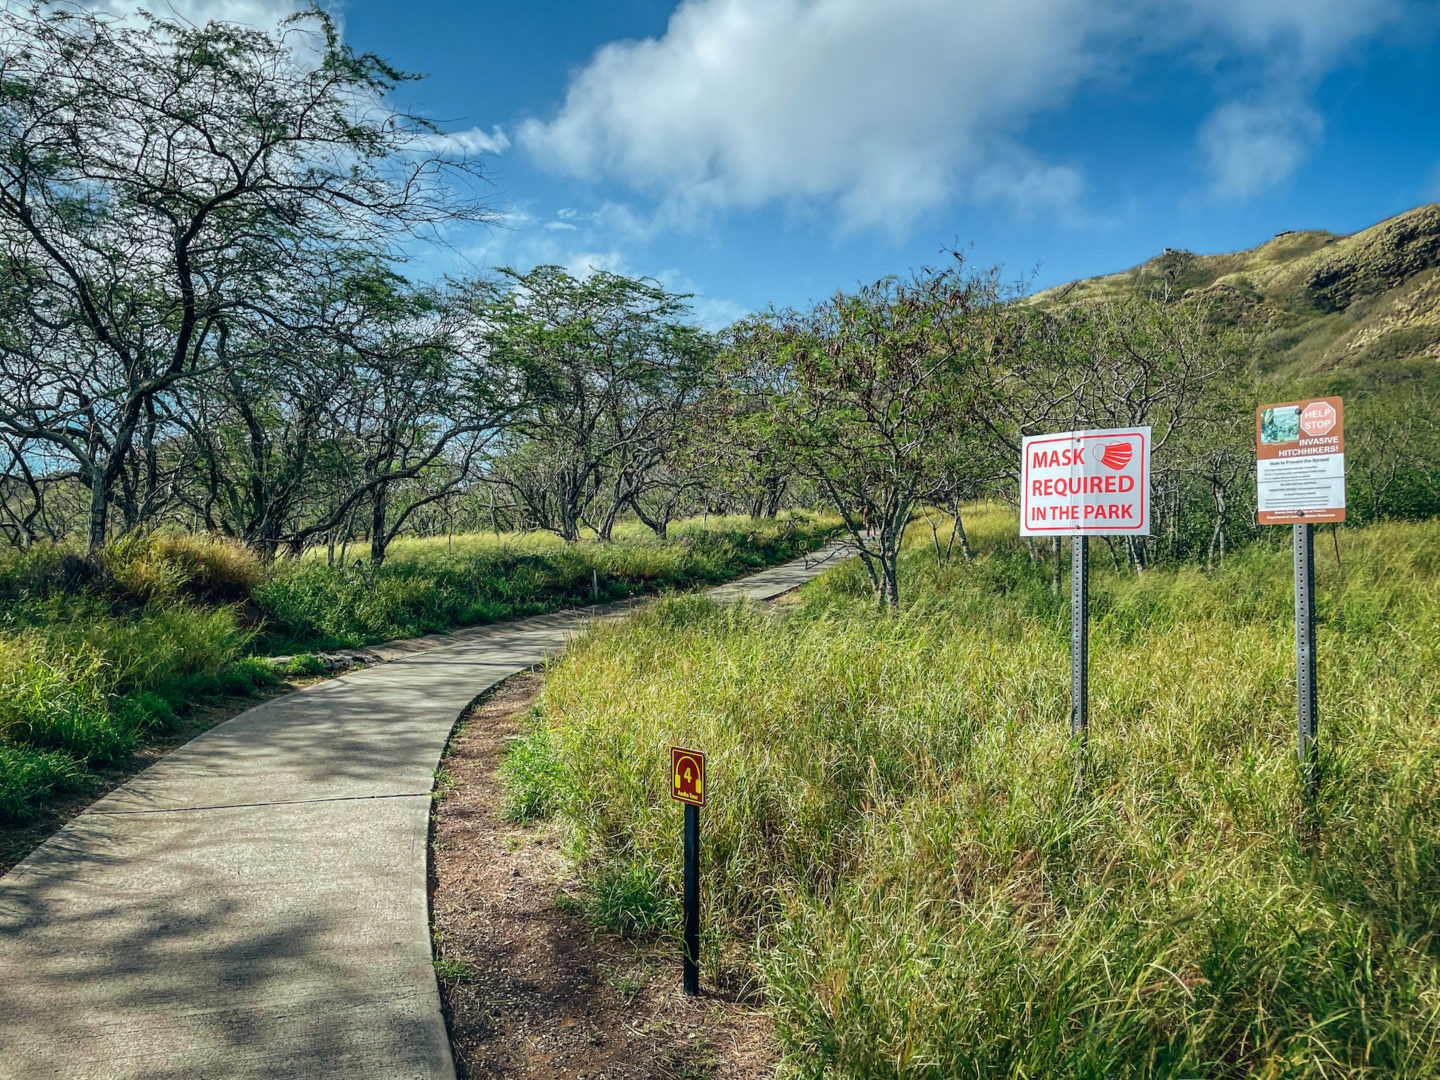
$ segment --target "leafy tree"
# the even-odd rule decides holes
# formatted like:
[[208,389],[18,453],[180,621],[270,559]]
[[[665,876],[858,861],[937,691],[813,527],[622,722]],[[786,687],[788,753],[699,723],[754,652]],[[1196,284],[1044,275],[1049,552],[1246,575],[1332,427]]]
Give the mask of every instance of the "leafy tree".
[[534,524],[574,541],[585,523],[607,538],[620,512],[658,483],[676,444],[688,407],[698,398],[715,355],[710,335],[689,323],[685,296],[666,292],[658,283],[601,271],[579,279],[558,266],[543,266],[523,275],[511,270],[471,287],[471,303],[488,326],[484,341],[497,362],[527,373],[534,386],[534,401],[513,429],[512,452],[498,464],[490,479],[507,490]]
[[441,180],[447,171],[467,171],[466,163],[423,151],[436,136],[429,124],[388,108],[384,96],[405,76],[370,54],[358,55],[340,43],[328,16],[313,10],[294,17],[275,34],[214,22],[202,26],[141,14],[139,25],[63,4],[0,12],[0,428],[12,437],[46,443],[67,457],[91,495],[86,536],[91,547],[104,541],[115,486],[138,442],[145,450],[136,485],[123,493],[127,525],[153,511],[162,483],[159,447],[172,431],[158,398],[211,371],[225,319],[242,313],[263,318],[279,283],[307,283],[340,244],[384,248],[406,232],[454,217],[482,217],[479,207],[456,203]]
[[750,400],[739,410],[746,426],[792,463],[797,473],[817,486],[843,517],[882,606],[898,602],[897,560],[905,529],[920,504],[947,495],[966,466],[961,448],[971,437],[972,387],[967,383],[968,353],[986,346],[985,323],[995,296],[992,280],[965,274],[960,267],[921,274],[906,282],[888,278],[851,294],[838,294],[806,315],[784,312],[756,322],[738,339],[736,385]]

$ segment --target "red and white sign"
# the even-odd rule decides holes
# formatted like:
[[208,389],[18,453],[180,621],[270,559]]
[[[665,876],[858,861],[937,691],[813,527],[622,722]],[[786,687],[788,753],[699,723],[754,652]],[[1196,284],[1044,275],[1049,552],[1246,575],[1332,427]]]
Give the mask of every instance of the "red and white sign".
[[1306,405],[1300,416],[1300,426],[1304,434],[1312,438],[1318,438],[1327,434],[1334,428],[1338,420],[1338,413],[1335,407],[1325,400],[1319,400]]
[[1022,442],[1021,493],[1021,535],[1148,535],[1150,530],[1150,472],[1151,428],[1146,426],[1124,429],[1100,429],[1027,437]]

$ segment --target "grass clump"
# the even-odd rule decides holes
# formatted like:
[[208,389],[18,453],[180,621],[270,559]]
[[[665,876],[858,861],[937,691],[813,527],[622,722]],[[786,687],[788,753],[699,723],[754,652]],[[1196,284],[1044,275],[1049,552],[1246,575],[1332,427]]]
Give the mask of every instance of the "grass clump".
[[0,754],[0,822],[23,818],[51,796],[87,787],[93,771],[129,755],[146,736],[173,728],[182,709],[216,697],[251,693],[276,680],[268,665],[247,656],[254,633],[241,627],[233,606],[213,606],[198,599],[230,589],[249,564],[229,544],[186,538],[142,538],[113,546],[95,566],[57,549],[44,549],[24,558],[12,554],[0,561],[0,595],[5,601],[0,627]]
[[58,790],[65,790],[75,786],[82,780],[82,769],[70,755],[0,741],[0,821],[21,817],[31,806]]
[[[745,608],[670,600],[620,626],[596,628],[555,665],[541,702],[559,766],[550,785],[591,892],[613,892],[617,865],[652,872],[662,898],[679,895],[678,813],[665,788],[669,744],[695,745],[709,753],[710,803],[704,812],[704,922],[720,935],[709,978],[762,981],[794,1077],[1428,1077],[1440,1075],[1440,522],[1342,531],[1343,567],[1319,559],[1323,797],[1307,812],[1299,803],[1293,729],[1293,630],[1289,548],[1255,545],[1214,573],[1156,568],[1137,580],[1094,562],[1090,742],[1084,785],[1076,786],[1079,750],[1068,734],[1068,605],[998,511],[966,519],[980,556],[937,568],[934,550],[918,544],[903,560],[905,607],[879,616],[849,566],[809,586],[799,610],[780,624]],[[667,933],[679,917],[661,907]]]
[[499,768],[502,781],[504,814],[507,819],[519,823],[547,819],[553,815],[558,803],[558,790],[563,781],[559,759],[546,727],[538,722],[530,731],[511,740]]
[[810,551],[839,530],[836,519],[793,513],[781,519],[760,521],[742,517],[678,523],[663,543],[643,529],[621,526],[612,541],[567,544],[550,534],[474,534],[452,538],[397,541],[378,570],[365,562],[331,566],[315,556],[279,564],[252,596],[266,618],[267,647],[276,652],[351,647],[553,611],[559,608],[626,598],[633,595],[719,583]]
[[628,938],[643,938],[675,925],[682,909],[677,895],[666,885],[664,869],[644,861],[616,859],[603,864],[588,878],[581,907],[584,914],[593,924]]
[[279,678],[254,652],[295,653],[285,672],[293,676],[323,675],[327,666],[312,650],[357,645],[553,610],[590,601],[592,581],[597,581],[601,600],[725,580],[812,549],[837,530],[834,519],[792,514],[778,521],[721,518],[675,525],[666,544],[631,526],[621,526],[614,542],[568,544],[544,534],[479,535],[397,542],[383,565],[330,566],[313,556],[263,566],[244,546],[222,539],[165,533],[136,533],[108,545],[94,561],[57,546],[0,553],[0,743],[6,754],[0,774],[0,822],[24,816],[51,795],[84,786],[92,772],[129,755],[148,734],[170,728],[185,708],[214,698],[251,694]]

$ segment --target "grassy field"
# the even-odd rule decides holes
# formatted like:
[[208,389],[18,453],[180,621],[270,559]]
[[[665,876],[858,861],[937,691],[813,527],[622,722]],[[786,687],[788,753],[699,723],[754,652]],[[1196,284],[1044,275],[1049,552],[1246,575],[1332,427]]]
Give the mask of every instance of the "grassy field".
[[639,530],[624,529],[612,543],[565,544],[551,537],[524,534],[400,542],[377,572],[364,563],[330,567],[323,558],[308,557],[264,567],[237,544],[177,535],[129,538],[107,548],[97,567],[60,548],[0,554],[0,822],[22,818],[53,794],[85,788],[92,769],[127,757],[147,735],[171,727],[179,711],[221,696],[250,693],[277,680],[273,667],[255,656],[370,643],[548,611],[589,600],[593,570],[602,600],[721,581],[798,555],[834,533],[834,520],[799,516],[760,523],[739,517],[680,523],[663,545]]
[[502,534],[485,533],[396,542],[378,574],[364,560],[330,568],[320,554],[281,565],[253,594],[266,619],[267,645],[274,652],[357,645],[534,614],[590,602],[593,570],[602,601],[723,581],[801,555],[838,530],[838,519],[794,514],[775,521],[757,522],[747,517],[712,517],[675,523],[663,544],[641,525],[619,524],[610,543],[584,542],[568,544],[550,533]]
[[666,794],[666,747],[677,741],[709,752],[711,804],[704,813],[705,978],[737,992],[761,992],[776,1019],[789,1077],[1436,1077],[1440,1062],[1440,522],[1340,531],[1340,564],[1326,535],[1319,570],[1322,799],[1303,812],[1294,750],[1292,597],[1288,546],[1247,548],[1218,571],[1153,570],[1140,580],[1100,567],[1093,582],[1092,727],[1086,782],[1077,788],[1078,749],[1068,736],[1068,598],[1055,597],[1004,513],[984,509],[970,522],[980,557],[938,569],[927,531],[903,564],[909,602],[891,616],[876,615],[860,571],[846,566],[812,584],[787,620],[689,597],[659,604],[623,625],[594,630],[551,669],[535,733],[517,743],[508,762],[510,804],[516,816],[558,813],[567,822],[593,920],[633,935],[677,932],[680,812]]

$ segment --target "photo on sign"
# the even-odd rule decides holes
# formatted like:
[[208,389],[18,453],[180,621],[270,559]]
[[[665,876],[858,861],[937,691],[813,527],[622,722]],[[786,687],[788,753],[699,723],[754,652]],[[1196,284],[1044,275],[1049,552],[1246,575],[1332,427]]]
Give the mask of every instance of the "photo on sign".
[[1300,405],[1288,405],[1263,409],[1261,415],[1260,438],[1263,445],[1297,442],[1300,435]]

